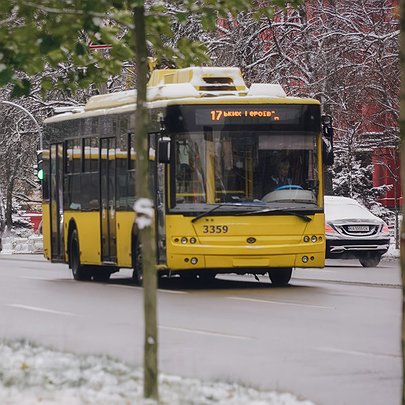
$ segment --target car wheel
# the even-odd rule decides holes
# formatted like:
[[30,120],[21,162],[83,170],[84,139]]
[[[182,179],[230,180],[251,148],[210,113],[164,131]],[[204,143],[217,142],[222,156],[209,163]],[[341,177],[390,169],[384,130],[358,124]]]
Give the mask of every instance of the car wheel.
[[76,229],[74,229],[71,235],[70,242],[69,256],[73,277],[75,280],[82,281],[88,281],[91,277],[91,273],[87,270],[85,266],[80,263],[80,252],[78,234]]
[[365,267],[376,267],[379,263],[381,259],[381,255],[376,253],[370,253],[366,255],[358,258],[362,266]]
[[269,277],[272,283],[273,284],[279,286],[287,285],[289,282],[291,278],[292,274],[292,268],[276,268],[268,271]]
[[134,244],[133,253],[132,251],[133,261],[133,273],[132,278],[136,285],[141,286],[143,285],[143,274],[142,253],[142,247],[139,241],[137,240]]

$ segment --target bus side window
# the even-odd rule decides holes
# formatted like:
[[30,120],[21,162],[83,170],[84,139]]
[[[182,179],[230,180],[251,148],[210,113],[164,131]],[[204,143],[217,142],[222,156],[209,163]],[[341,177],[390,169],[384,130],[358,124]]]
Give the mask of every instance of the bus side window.
[[91,172],[98,172],[99,170],[99,139],[94,137],[95,138],[91,138],[90,143],[91,148],[89,149],[91,150],[90,169]]
[[131,133],[129,134],[128,135],[128,170],[135,170],[135,161],[136,157],[135,146],[135,134]]
[[128,187],[128,192],[127,209],[131,209],[135,200],[135,189],[136,173],[135,168],[136,160],[135,143],[135,134],[129,132],[128,137],[128,183],[127,181]]
[[86,172],[91,172],[91,139],[89,138],[84,138],[83,141],[83,171]]
[[73,172],[73,140],[67,140],[65,143],[65,173],[68,174]]

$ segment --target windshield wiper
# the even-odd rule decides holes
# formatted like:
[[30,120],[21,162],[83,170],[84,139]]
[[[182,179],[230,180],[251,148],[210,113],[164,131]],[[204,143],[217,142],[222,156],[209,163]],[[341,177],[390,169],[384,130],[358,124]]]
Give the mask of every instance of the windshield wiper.
[[303,219],[306,223],[312,221],[312,218],[306,215],[298,213],[295,211],[291,211],[289,210],[293,208],[288,208],[288,210],[280,209],[269,208],[265,208],[265,209],[235,214],[235,216],[255,215],[258,214],[267,213],[269,212],[280,213],[288,215],[293,215]]
[[209,210],[198,215],[191,220],[191,222],[195,222],[199,219],[203,217],[207,216],[218,209],[224,206],[233,207],[235,206],[240,207],[256,207],[259,205],[265,205],[263,202],[263,204],[235,203],[222,203],[215,206]]

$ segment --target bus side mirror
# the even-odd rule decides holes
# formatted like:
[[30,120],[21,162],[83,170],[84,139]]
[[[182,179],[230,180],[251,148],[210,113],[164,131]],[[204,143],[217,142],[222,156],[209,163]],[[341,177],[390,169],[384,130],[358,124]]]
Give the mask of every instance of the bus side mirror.
[[329,115],[324,115],[321,117],[322,127],[322,153],[323,161],[325,165],[329,166],[333,165],[334,161],[333,148],[333,136],[332,117]]
[[158,162],[167,164],[170,163],[170,159],[171,139],[168,137],[163,137],[159,139],[158,144]]

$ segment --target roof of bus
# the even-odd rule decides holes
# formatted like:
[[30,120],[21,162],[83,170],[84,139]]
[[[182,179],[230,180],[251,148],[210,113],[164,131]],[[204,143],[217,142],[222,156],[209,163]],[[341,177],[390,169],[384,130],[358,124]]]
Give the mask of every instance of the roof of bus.
[[[148,84],[148,108],[161,108],[171,105],[187,105],[248,104],[321,104],[318,100],[307,98],[288,97],[279,84],[255,83],[249,88],[245,85],[239,68],[197,67],[182,69],[154,70]],[[128,90],[119,92],[94,96],[90,98],[86,105],[81,109],[53,116],[45,120],[45,124],[55,122],[109,114],[115,114],[134,111],[136,107],[136,90]]]
[[[319,101],[315,99],[291,97],[281,98],[260,97],[246,96],[218,96],[220,97],[198,98],[187,98],[171,100],[161,100],[147,103],[149,108],[160,108],[172,105],[224,105],[228,104],[233,105],[246,105],[285,104],[293,105],[291,104],[320,105]],[[89,111],[84,110],[80,112],[71,112],[55,115],[45,120],[45,124],[68,120],[74,119],[78,119],[95,116],[116,114],[134,111],[137,103],[134,102],[116,107],[112,106],[108,108],[93,109]]]

